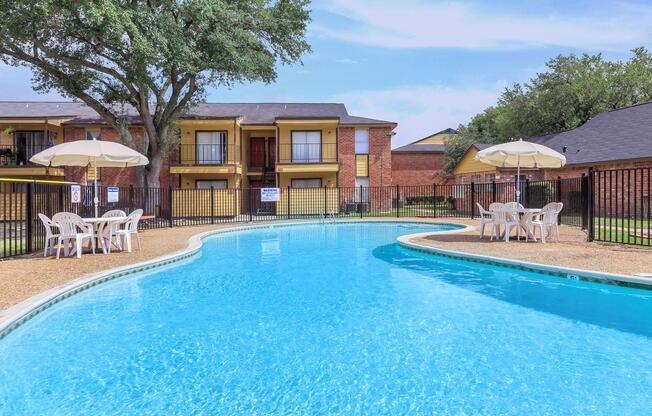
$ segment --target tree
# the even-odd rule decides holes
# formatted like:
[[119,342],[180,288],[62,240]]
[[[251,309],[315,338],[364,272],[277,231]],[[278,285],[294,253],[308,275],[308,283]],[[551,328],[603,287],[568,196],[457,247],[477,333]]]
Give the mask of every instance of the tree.
[[[310,19],[307,0],[78,0],[0,0],[0,60],[11,65],[26,65],[33,71],[33,85],[36,90],[57,90],[63,95],[81,100],[98,113],[104,121],[117,130],[123,142],[147,155],[150,160],[144,175],[149,186],[157,186],[162,163],[168,148],[176,141],[175,123],[192,105],[202,100],[207,87],[216,85],[231,86],[238,82],[254,81],[271,82],[276,79],[276,63],[288,64],[296,62],[310,49],[305,39],[307,25]],[[140,116],[146,135],[142,142],[134,140],[128,128],[127,110],[130,106]]]
[[527,83],[514,85],[504,90],[496,105],[473,117],[469,123],[458,128],[461,134],[452,138],[447,148],[445,158],[445,168],[450,173],[472,143],[499,143],[520,138],[527,138],[571,129],[580,126],[599,113],[652,100],[652,54],[643,47],[632,50],[634,56],[628,61],[605,61],[601,54],[557,56],[546,63],[547,71],[538,74]]

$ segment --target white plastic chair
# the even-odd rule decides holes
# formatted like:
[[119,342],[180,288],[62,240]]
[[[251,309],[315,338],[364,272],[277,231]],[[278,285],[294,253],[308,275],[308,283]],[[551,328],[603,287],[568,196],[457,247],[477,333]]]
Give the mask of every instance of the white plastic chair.
[[57,224],[60,230],[60,234],[57,240],[57,254],[56,258],[59,260],[61,244],[65,242],[66,246],[71,240],[76,242],[76,253],[77,259],[81,257],[83,241],[89,239],[93,254],[95,254],[95,242],[93,228],[90,224],[85,223],[81,217],[73,213],[65,212],[54,214],[52,221]]
[[504,226],[505,230],[504,235],[506,243],[508,242],[512,228],[516,228],[517,232],[517,235],[520,239],[520,225],[518,221],[514,219],[513,214],[513,210],[504,204],[502,204],[493,211],[493,233],[490,240],[493,240],[494,236],[498,239],[500,239],[500,225]]
[[134,235],[137,237],[139,252],[141,249],[141,243],[140,236],[138,232],[138,227],[139,221],[143,213],[143,209],[138,209],[130,213],[127,220],[124,224],[124,228],[117,230],[115,234],[117,239],[122,239],[123,246],[126,245],[128,253],[132,251],[131,236]]
[[51,242],[58,239],[60,235],[59,231],[59,227],[49,218],[45,215],[39,212],[38,217],[42,222],[44,226],[46,234],[45,237],[44,258],[52,252],[54,248],[54,244]]
[[546,234],[552,237],[554,235],[557,241],[560,241],[560,236],[558,222],[558,217],[563,208],[563,203],[558,202],[554,202],[548,204],[542,208],[541,212],[535,215],[533,220],[529,222],[528,227],[532,227],[532,234],[536,240],[536,230],[539,229],[540,234],[540,238],[543,243],[546,243]]
[[480,238],[481,240],[484,236],[485,225],[488,224],[493,224],[494,222],[494,217],[492,212],[490,211],[485,210],[481,205],[481,204],[476,202],[477,207],[478,207],[480,218]]
[[[114,239],[119,228],[119,224],[114,223],[109,226],[105,226],[101,229],[98,229],[98,235],[101,239],[103,249],[110,253],[111,251],[111,244],[113,243],[120,250],[122,250],[122,246],[120,244],[118,239]],[[127,215],[125,211],[117,209],[105,212],[102,216],[102,218],[113,218],[126,217]]]

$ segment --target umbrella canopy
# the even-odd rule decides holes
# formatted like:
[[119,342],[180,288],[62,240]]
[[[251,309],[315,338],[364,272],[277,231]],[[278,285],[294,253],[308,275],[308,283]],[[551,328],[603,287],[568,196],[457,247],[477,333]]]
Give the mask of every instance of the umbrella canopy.
[[475,157],[475,160],[494,166],[506,168],[517,168],[516,191],[517,201],[520,202],[520,168],[560,168],[564,166],[566,162],[565,156],[558,152],[545,146],[530,142],[521,140],[495,145],[478,152]]
[[115,142],[92,140],[80,140],[76,141],[63,143],[49,148],[33,156],[30,160],[31,162],[47,166],[80,166],[103,167],[129,167],[147,165],[149,162],[147,157],[128,147]]
[[560,168],[564,166],[566,162],[565,156],[558,152],[545,146],[530,142],[519,140],[492,146],[477,153],[475,159],[483,163],[498,167],[511,168]]
[[[93,167],[96,171],[98,167],[130,167],[146,165],[149,163],[148,158],[132,149],[116,142],[100,141],[94,139],[92,140],[80,140],[71,142],[67,142],[51,147],[37,154],[30,158],[30,162],[47,166],[74,166]],[[95,172],[94,189],[94,206],[95,216],[98,217],[98,210],[99,200],[98,195],[97,172]]]

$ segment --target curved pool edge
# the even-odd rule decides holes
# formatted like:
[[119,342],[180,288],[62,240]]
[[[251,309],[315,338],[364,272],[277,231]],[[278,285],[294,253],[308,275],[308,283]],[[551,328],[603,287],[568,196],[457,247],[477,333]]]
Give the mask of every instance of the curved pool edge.
[[[165,266],[188,259],[200,252],[204,239],[220,234],[239,231],[295,226],[324,223],[319,220],[295,220],[291,221],[259,223],[255,225],[240,225],[201,232],[190,236],[186,248],[145,261],[83,276],[64,285],[52,288],[36,294],[0,312],[0,340],[37,315],[54,305],[74,295],[97,285],[125,276]],[[429,235],[468,231],[474,227],[456,223],[454,221],[438,222],[422,220],[416,218],[396,219],[370,218],[368,219],[354,219],[336,220],[332,223],[340,224],[349,223],[406,223],[440,225],[454,225],[464,227],[459,229],[424,233]]]
[[[399,246],[413,251],[467,261],[511,268],[550,275],[573,280],[578,280],[603,284],[622,286],[648,290],[652,290],[652,279],[635,276],[568,267],[554,266],[547,264],[524,261],[447,249],[425,245],[410,241],[415,238],[424,237],[441,233],[426,232],[401,236],[396,239]],[[464,230],[453,230],[452,232],[458,232],[471,231],[466,229]],[[449,230],[442,233],[452,233]]]

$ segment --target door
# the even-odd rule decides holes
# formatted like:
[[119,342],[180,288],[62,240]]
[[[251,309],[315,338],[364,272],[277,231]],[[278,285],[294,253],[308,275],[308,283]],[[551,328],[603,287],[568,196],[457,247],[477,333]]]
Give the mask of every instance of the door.
[[249,166],[253,168],[263,168],[265,165],[265,138],[250,138],[250,161]]
[[226,153],[226,133],[217,131],[208,131],[204,132],[196,132],[196,164],[221,164],[225,163]]
[[276,142],[275,138],[270,138],[268,141],[268,162],[267,167],[272,168],[274,168],[276,163]]
[[26,165],[31,157],[45,148],[45,144],[44,133],[40,131],[16,131],[14,134],[14,141],[15,163],[19,165]]

